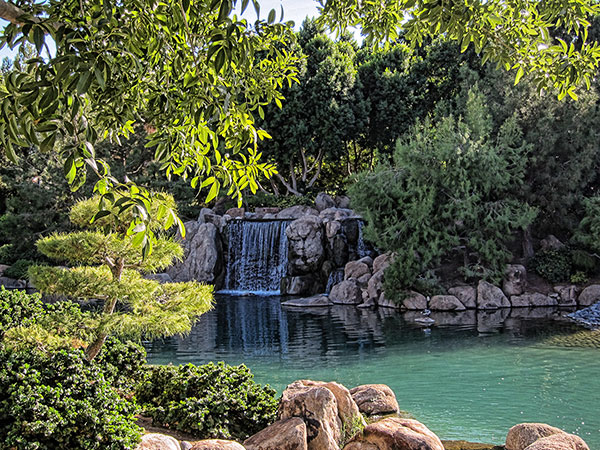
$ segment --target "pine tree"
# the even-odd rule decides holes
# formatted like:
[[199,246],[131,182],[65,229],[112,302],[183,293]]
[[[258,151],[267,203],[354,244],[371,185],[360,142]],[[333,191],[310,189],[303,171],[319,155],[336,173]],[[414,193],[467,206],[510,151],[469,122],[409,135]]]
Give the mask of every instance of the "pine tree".
[[[110,207],[105,207],[98,213],[99,197],[80,201],[70,211],[70,222],[84,230],[52,235],[37,241],[38,250],[51,259],[68,264],[71,268],[40,266],[31,267],[29,273],[32,281],[43,294],[61,295],[76,299],[100,299],[103,303],[102,311],[93,316],[88,316],[85,326],[91,329],[90,338],[85,350],[87,358],[91,360],[99,353],[106,338],[110,335],[139,338],[150,338],[168,336],[189,331],[197,316],[207,311],[212,306],[212,287],[195,282],[161,284],[157,281],[144,278],[142,273],[152,273],[166,268],[183,255],[182,247],[170,237],[158,236],[150,252],[143,253],[143,248],[137,240],[144,239],[143,227],[148,226],[143,222],[133,223],[131,208],[123,212],[120,207],[127,203],[117,196]],[[154,194],[151,201],[144,206],[152,218],[149,224],[153,231],[170,227],[176,219],[172,195]]]

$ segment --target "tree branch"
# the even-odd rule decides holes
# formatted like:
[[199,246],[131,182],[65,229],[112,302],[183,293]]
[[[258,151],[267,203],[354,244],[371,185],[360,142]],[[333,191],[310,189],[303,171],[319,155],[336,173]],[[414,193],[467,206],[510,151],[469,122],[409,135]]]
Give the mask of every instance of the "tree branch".
[[21,25],[25,22],[23,22],[18,19],[26,13],[23,10],[16,6],[3,0],[0,0],[0,18],[8,21],[14,24]]

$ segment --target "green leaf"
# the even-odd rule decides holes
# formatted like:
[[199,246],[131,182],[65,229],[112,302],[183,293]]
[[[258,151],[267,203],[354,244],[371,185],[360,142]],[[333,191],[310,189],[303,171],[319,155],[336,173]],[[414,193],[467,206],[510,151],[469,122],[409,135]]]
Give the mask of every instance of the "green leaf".
[[272,24],[275,20],[276,16],[276,12],[275,9],[271,9],[268,15],[267,23]]
[[522,66],[518,69],[518,70],[515,78],[514,85],[517,85],[524,74],[524,70]]
[[218,195],[219,189],[219,182],[217,181],[215,181],[212,185],[208,195],[205,201],[207,203],[208,203],[212,200]]

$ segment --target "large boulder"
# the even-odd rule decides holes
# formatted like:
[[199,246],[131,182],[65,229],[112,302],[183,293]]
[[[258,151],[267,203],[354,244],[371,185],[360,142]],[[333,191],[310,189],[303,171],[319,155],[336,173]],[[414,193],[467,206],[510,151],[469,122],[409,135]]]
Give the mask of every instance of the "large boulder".
[[332,240],[335,236],[339,234],[342,228],[342,226],[341,222],[337,221],[330,221],[325,224],[326,235],[328,239],[332,242]]
[[348,280],[345,280],[333,287],[329,295],[329,299],[335,304],[360,304],[362,301],[362,291],[358,282],[352,278]]
[[136,450],[180,450],[180,446],[178,441],[174,438],[170,436],[165,435],[156,433],[150,433],[142,436],[141,441],[136,448]]
[[383,292],[382,292],[377,300],[377,305],[378,307],[389,308],[400,309],[400,305],[392,300],[389,299],[385,297],[385,293]]
[[344,386],[335,382],[326,382],[307,380],[300,380],[306,386],[321,386],[330,390],[336,398],[338,410],[338,415],[341,421],[343,428],[359,422],[365,427],[366,423],[350,391]]
[[243,444],[246,450],[307,450],[307,430],[304,421],[298,417],[292,417],[288,419],[277,421],[271,425],[247,439]]
[[522,423],[512,427],[508,432],[505,446],[507,450],[523,450],[539,439],[559,433],[564,433],[561,429],[542,423]]
[[429,309],[433,311],[461,311],[466,310],[466,307],[462,304],[458,298],[452,295],[436,295],[431,298],[429,305]]
[[307,206],[301,205],[298,205],[286,208],[277,213],[277,219],[297,219],[301,218],[305,216],[318,216],[320,212],[315,209]]
[[336,207],[346,209],[350,208],[350,201],[349,197],[345,196],[337,196],[336,198],[335,196],[335,201]]
[[224,214],[229,216],[233,219],[240,219],[244,218],[245,212],[245,208],[229,208]]
[[559,286],[554,286],[553,290],[558,294],[558,306],[577,306],[577,286],[573,285],[557,285]]
[[306,425],[308,450],[339,450],[339,443],[341,438],[342,424],[338,414],[338,407],[336,398],[330,390],[323,386],[306,386],[299,380],[287,386],[280,401],[278,414],[280,420],[298,417],[302,419]]
[[526,270],[524,266],[515,264],[513,265],[508,265],[505,270],[503,284],[502,289],[506,296],[521,295],[525,291],[527,280]]
[[477,297],[477,291],[474,287],[470,286],[458,286],[448,289],[448,294],[453,295],[459,299],[464,306],[468,309],[474,309],[477,305],[476,301]]
[[292,222],[286,229],[286,234],[288,241],[288,271],[293,275],[307,274],[318,270],[324,258],[323,233],[323,227],[322,222],[317,216],[309,215],[300,218]]
[[344,450],[445,450],[441,440],[423,424],[413,419],[387,418],[371,424],[366,427],[363,432],[356,435],[344,448]]
[[540,244],[541,250],[547,251],[554,250],[560,250],[564,248],[565,246],[557,237],[551,234],[546,237],[540,241]]
[[409,310],[422,310],[427,309],[427,301],[426,297],[421,294],[414,291],[409,291],[405,297],[402,302],[402,307]]
[[513,307],[529,307],[552,306],[556,306],[558,303],[556,299],[538,292],[532,293],[527,293],[520,295],[515,295],[511,296],[510,301]]
[[578,436],[565,433],[560,433],[539,439],[524,449],[527,450],[589,450],[589,448],[585,441]]
[[369,267],[365,262],[357,261],[351,261],[346,264],[344,270],[344,280],[353,279],[358,279],[366,275],[371,275],[371,271]]
[[504,294],[501,289],[483,280],[480,279],[477,290],[477,309],[495,309],[507,307],[511,307],[511,303]]
[[245,450],[244,446],[236,442],[227,440],[215,439],[208,440],[204,440],[195,442],[190,450]]
[[199,223],[195,221],[185,222],[186,232],[186,239],[179,239],[184,251],[184,257],[182,261],[170,267],[167,271],[168,275],[176,282],[189,281],[195,280],[204,282],[214,284],[222,269],[221,246],[220,236],[217,227],[211,223]]
[[350,390],[352,397],[356,403],[361,413],[368,415],[366,416],[389,414],[399,412],[399,406],[394,393],[387,385],[381,384],[369,384],[356,387]]
[[595,303],[600,300],[600,285],[594,284],[585,288],[579,295],[577,301],[580,306],[589,306]]
[[320,212],[329,208],[334,208],[336,207],[336,203],[331,196],[325,193],[322,192],[318,194],[317,195],[315,199],[315,205],[316,209]]

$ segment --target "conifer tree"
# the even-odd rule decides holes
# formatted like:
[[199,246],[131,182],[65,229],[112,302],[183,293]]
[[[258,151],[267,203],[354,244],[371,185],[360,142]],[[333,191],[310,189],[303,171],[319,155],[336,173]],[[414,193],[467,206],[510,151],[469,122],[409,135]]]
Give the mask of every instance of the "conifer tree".
[[131,200],[136,198],[136,186],[131,186],[131,191],[115,197],[115,201],[110,205],[105,205],[98,210],[99,197],[80,201],[70,211],[70,221],[83,230],[47,236],[37,242],[38,250],[49,258],[72,266],[68,268],[61,267],[35,266],[29,269],[30,279],[43,294],[62,295],[75,299],[100,299],[103,303],[102,311],[92,316],[87,316],[85,327],[91,330],[85,352],[88,359],[92,360],[100,351],[104,342],[109,335],[139,338],[144,337],[149,338],[167,336],[188,332],[198,316],[210,309],[212,302],[212,287],[195,282],[161,284],[157,281],[144,278],[142,273],[152,273],[166,268],[183,255],[182,247],[171,238],[158,235],[149,253],[138,241],[146,236],[143,228],[149,225],[154,232],[162,228],[170,228],[176,221],[173,196],[155,193],[143,208],[149,212],[152,218],[149,222],[133,221],[131,208],[122,211],[122,205],[131,205]]

